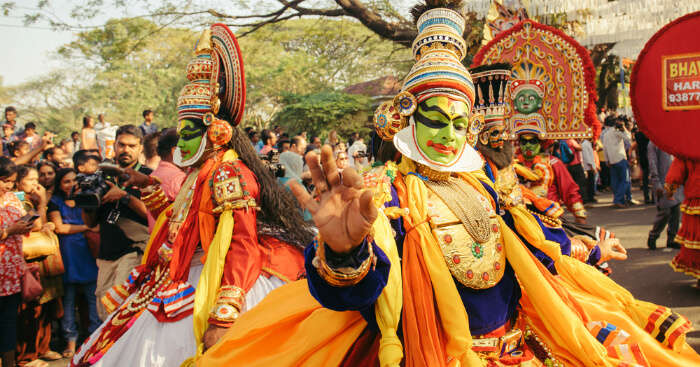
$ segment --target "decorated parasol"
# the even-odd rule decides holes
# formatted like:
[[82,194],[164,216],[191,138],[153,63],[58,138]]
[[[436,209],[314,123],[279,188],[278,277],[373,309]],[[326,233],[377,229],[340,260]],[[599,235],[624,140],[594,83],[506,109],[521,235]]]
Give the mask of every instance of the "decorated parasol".
[[700,137],[700,43],[695,35],[700,34],[700,12],[694,12],[677,19],[662,28],[647,42],[632,71],[631,84],[631,101],[635,117],[640,128],[654,143],[665,151],[677,156],[696,160],[700,160],[700,149],[697,142]]

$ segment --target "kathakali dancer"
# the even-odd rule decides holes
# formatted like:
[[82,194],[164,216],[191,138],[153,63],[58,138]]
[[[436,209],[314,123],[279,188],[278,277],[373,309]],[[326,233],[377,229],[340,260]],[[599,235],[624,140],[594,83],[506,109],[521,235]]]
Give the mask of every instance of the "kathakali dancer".
[[[323,147],[320,162],[313,152],[306,157],[317,189],[316,199],[294,184],[295,196],[311,211],[320,235],[305,251],[307,279],[278,288],[252,310],[243,315],[225,336],[198,360],[200,366],[240,365],[245,366],[487,366],[619,366],[623,365],[686,366],[700,363],[700,357],[684,342],[691,323],[667,308],[640,301],[589,265],[562,254],[560,244],[547,240],[537,220],[521,207],[511,208],[512,229],[500,215],[498,195],[482,170],[483,161],[472,146],[484,124],[481,116],[471,113],[475,97],[471,76],[461,62],[467,48],[462,36],[466,22],[460,13],[444,6],[460,7],[459,2],[440,0],[414,8],[419,34],[413,45],[416,62],[393,103],[383,105],[375,115],[377,132],[401,153],[400,162],[389,162],[361,177],[352,169],[336,170],[330,147]],[[553,275],[531,254],[523,240],[551,257],[558,275]]]
[[[609,272],[605,260],[609,258],[624,260],[626,256],[624,250],[618,241],[605,241],[615,236],[602,228],[569,222],[564,216],[559,203],[536,195],[529,189],[520,183],[515,170],[516,166],[513,145],[508,139],[509,133],[505,117],[509,101],[509,84],[511,73],[511,66],[508,62],[490,65],[483,65],[470,70],[476,93],[474,112],[484,115],[484,128],[479,134],[476,146],[485,162],[484,171],[492,182],[498,196],[501,213],[507,222],[511,221],[509,211],[513,206],[521,206],[536,217],[547,237],[561,243],[563,253],[595,266],[600,265],[605,272]],[[542,252],[531,246],[531,252],[546,266],[553,271],[553,262]],[[564,237],[571,236],[569,240],[555,240]]]
[[302,247],[290,243],[305,244],[313,239],[313,233],[302,219],[300,210],[292,195],[277,185],[269,169],[259,159],[245,135],[235,126],[241,121],[245,100],[245,89],[242,59],[235,37],[225,25],[217,24],[204,31],[196,46],[196,55],[187,66],[188,84],[183,88],[178,101],[178,130],[180,137],[175,154],[175,163],[189,172],[174,202],[169,202],[155,178],[133,177],[131,182],[148,188],[142,198],[157,221],[141,266],[134,269],[126,283],[111,290],[102,301],[114,310],[106,321],[83,345],[72,361],[73,366],[103,365],[108,366],[178,366],[184,361],[214,344],[227,328],[234,324],[239,316],[254,306],[272,290],[289,281],[300,279],[304,273]]
[[521,181],[536,195],[565,205],[575,217],[578,223],[585,223],[586,215],[579,189],[563,162],[547,151],[555,139],[586,138],[600,131],[600,124],[594,115],[596,96],[594,86],[595,71],[586,50],[561,31],[540,24],[527,19],[511,29],[498,35],[475,55],[473,66],[507,62],[512,64],[512,76],[506,98],[505,112],[510,139],[519,141],[520,152],[517,156],[518,163],[515,167]]

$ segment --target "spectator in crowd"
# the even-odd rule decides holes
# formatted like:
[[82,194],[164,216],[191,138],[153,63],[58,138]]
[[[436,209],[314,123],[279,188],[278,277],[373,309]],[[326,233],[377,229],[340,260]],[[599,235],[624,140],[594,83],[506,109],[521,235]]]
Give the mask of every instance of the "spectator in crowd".
[[94,119],[90,116],[83,116],[83,126],[81,136],[81,142],[80,149],[98,149],[96,134],[94,127]]
[[257,131],[251,130],[248,134],[249,139],[251,142],[257,153],[258,152],[259,153],[258,145],[260,142],[260,135]]
[[145,159],[144,166],[154,171],[157,168],[160,161],[160,158],[157,150],[160,134],[159,132],[155,132],[144,137],[144,143],[143,150]]
[[602,142],[602,133],[600,137],[596,142],[594,146],[598,159],[600,165],[598,190],[609,190],[610,184],[610,173],[609,166],[606,159],[604,149]]
[[363,166],[367,164],[367,147],[364,142],[364,139],[358,135],[353,138],[355,138],[353,144],[349,147],[347,152],[349,160],[349,166],[359,171],[361,170]]
[[647,148],[649,144],[649,140],[641,130],[636,129],[634,135],[637,157],[642,173],[642,189],[644,196],[644,203],[649,204],[654,202],[650,194],[649,185],[649,178],[650,172]]
[[336,150],[336,164],[337,168],[341,173],[348,165],[348,153],[343,150]]
[[86,239],[83,233],[89,231],[99,232],[98,227],[91,228],[84,224],[81,210],[70,197],[76,184],[76,171],[71,168],[63,168],[57,173],[54,194],[51,199],[48,211],[50,220],[55,226],[59,239],[61,254],[64,260],[64,305],[65,313],[61,323],[61,328],[68,343],[62,356],[69,358],[75,353],[78,331],[76,320],[76,292],[81,291],[87,297],[89,321],[88,332],[92,333],[101,324],[97,313],[95,292],[98,269],[94,258],[90,253]]
[[263,130],[262,139],[264,143],[263,147],[260,149],[259,154],[266,155],[271,152],[275,152],[277,151],[275,147],[277,142],[277,136],[275,132],[271,130]]
[[[173,156],[179,139],[179,135],[174,127],[162,131],[159,135],[157,143],[157,153],[160,159],[159,163],[151,175],[161,182],[161,187],[165,195],[170,201],[174,201],[184,182],[187,176],[184,171],[173,163]],[[152,231],[153,224],[149,221],[149,232]],[[133,169],[127,169],[127,173],[131,173]]]
[[110,123],[105,120],[105,116],[102,113],[98,115],[98,121],[95,125],[97,143],[100,155],[102,157],[105,159],[114,159],[113,145],[114,145],[115,134],[117,127],[112,126]]
[[17,331],[18,310],[21,303],[21,279],[25,271],[26,266],[22,252],[23,236],[31,231],[33,227],[33,223],[22,218],[25,214],[22,204],[13,191],[16,179],[16,165],[9,158],[2,156],[0,160],[0,355],[3,367],[15,367],[15,350],[17,346]]
[[153,111],[149,109],[147,109],[142,112],[142,114],[144,121],[139,127],[143,136],[146,136],[158,132],[158,126],[153,122],[155,115]]
[[15,107],[11,106],[7,106],[4,111],[5,119],[2,124],[9,124],[12,128],[12,135],[19,136],[22,132],[23,128],[19,125],[17,121],[18,113]]
[[[148,212],[144,204],[140,199],[140,191],[130,186],[123,189],[113,182],[109,182],[110,189],[102,198],[102,205],[95,211],[84,210],[85,222],[89,227],[100,226],[100,245],[97,263],[99,271],[97,280],[96,293],[97,298],[101,299],[110,288],[125,281],[133,267],[139,264],[142,255],[149,237],[148,226]],[[115,154],[118,165],[123,169],[132,169],[149,176],[152,171],[138,163],[138,159],[142,151],[143,137],[139,128],[132,125],[123,125],[116,131]],[[108,315],[103,305],[99,302],[97,308],[100,319],[104,320]]]
[[627,157],[625,145],[630,145],[631,135],[625,127],[623,121],[613,120],[606,120],[606,127],[602,136],[605,153],[607,161],[610,166],[611,180],[611,184],[614,196],[613,206],[617,208],[624,208],[632,204],[631,197],[631,192],[630,169]]
[[324,142],[325,145],[329,145],[334,148],[340,143],[340,139],[339,138],[336,130],[331,130],[328,136]]
[[276,134],[278,138],[279,138],[285,135],[284,130],[280,125],[275,125],[273,130]]
[[13,130],[14,132],[13,126],[5,122],[2,126],[3,132],[2,143],[3,155],[8,157],[10,156],[9,145],[13,142],[17,140],[17,136],[13,135]]
[[281,153],[279,157],[279,162],[285,166],[285,178],[289,179],[291,178],[300,180],[302,176],[304,164],[304,154],[306,151],[306,142],[304,138],[300,136],[296,136],[291,140],[289,150]]
[[260,155],[260,152],[264,146],[265,144],[265,140],[266,136],[268,136],[270,132],[266,129],[263,129],[260,133],[260,138],[254,145],[256,150]]
[[30,122],[25,125],[24,130],[19,139],[24,141],[28,143],[31,149],[35,149],[41,145],[41,137],[37,134],[36,129],[36,125],[34,122]]
[[65,168],[69,167],[66,159],[68,158],[62,149],[58,147],[52,147],[47,149],[43,153],[43,158],[46,160],[51,162],[58,167]]
[[593,144],[590,139],[584,139],[581,144],[582,167],[585,171],[585,187],[582,191],[584,195],[583,200],[584,203],[594,203],[598,201],[595,198],[595,190],[596,192],[595,183],[596,181],[598,168],[596,163],[595,154],[596,154],[593,148]]
[[[37,267],[43,291],[38,299],[23,302],[19,310],[18,319],[18,346],[16,352],[16,360],[19,365],[30,366],[49,366],[44,360],[57,360],[63,358],[60,354],[50,349],[52,321],[57,321],[62,315],[62,307],[60,298],[63,294],[63,280],[62,263],[59,248],[54,246],[56,239],[54,232],[55,228],[54,224],[47,221],[46,217],[48,201],[46,190],[38,183],[38,173],[36,167],[29,165],[22,165],[17,168],[16,190],[24,197],[22,202],[25,212],[32,214],[37,214],[40,218],[35,221],[33,231],[29,236],[24,238],[24,251],[25,261]],[[35,248],[53,248],[56,253],[48,253],[37,254]]]
[[87,174],[93,174],[99,169],[99,165],[101,160],[97,152],[88,150],[79,150],[74,154],[73,159],[73,166],[78,173]]
[[282,153],[289,151],[291,142],[289,141],[291,140],[283,138],[279,140],[277,144],[279,152]]
[[306,153],[307,153],[313,150],[320,154],[321,145],[321,141],[320,137],[316,136],[315,136],[313,137],[312,137],[306,148]]
[[73,145],[72,153],[70,154],[73,154],[79,150],[80,150],[81,144],[80,139],[80,135],[77,131],[73,131],[72,133],[71,131],[71,138]]
[[43,186],[46,191],[47,197],[49,198],[52,196],[55,183],[56,170],[57,171],[58,167],[51,162],[47,161],[41,161],[37,164],[38,178],[39,183]]
[[70,160],[74,152],[73,151],[73,145],[72,140],[68,138],[65,138],[61,140],[59,144],[59,148],[62,150],[66,157],[66,160]]
[[36,160],[39,155],[45,150],[53,147],[49,137],[45,137],[41,139],[39,147],[31,149],[27,142],[22,140],[18,140],[10,144],[9,150],[11,159],[18,165],[31,163]]
[[665,196],[664,187],[665,179],[673,160],[672,156],[662,150],[651,141],[648,141],[647,153],[650,177],[650,183],[653,190],[657,208],[657,213],[652,228],[649,233],[647,244],[648,248],[653,250],[656,249],[656,242],[659,237],[666,226],[668,226],[666,247],[678,249],[681,245],[674,241],[679,228],[681,212],[680,207],[684,197],[682,187],[678,188],[671,197]]

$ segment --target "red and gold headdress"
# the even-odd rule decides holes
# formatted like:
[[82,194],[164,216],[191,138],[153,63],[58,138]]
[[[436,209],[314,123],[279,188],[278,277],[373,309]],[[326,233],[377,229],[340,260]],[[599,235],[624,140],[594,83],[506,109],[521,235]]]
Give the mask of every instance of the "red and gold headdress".
[[188,166],[199,160],[203,153],[208,139],[215,146],[222,146],[228,143],[232,136],[232,126],[238,125],[242,119],[244,112],[246,87],[241,53],[236,38],[228,27],[222,24],[215,24],[203,32],[195,47],[195,57],[188,63],[186,71],[189,82],[180,92],[177,109],[179,121],[188,120],[201,121],[207,128],[206,139],[202,139],[198,152],[190,159],[184,162],[177,150],[174,159],[181,166]]
[[[526,20],[500,34],[480,50],[474,58],[473,67],[501,62],[507,62],[513,65],[512,79],[510,92],[511,96],[506,112],[511,138],[523,133],[535,133],[546,139],[588,138],[601,129],[595,114],[595,103],[597,99],[595,91],[595,72],[588,52],[572,38],[558,30],[530,20]],[[516,100],[521,94],[536,100],[539,106],[536,111],[532,111],[532,103]]]

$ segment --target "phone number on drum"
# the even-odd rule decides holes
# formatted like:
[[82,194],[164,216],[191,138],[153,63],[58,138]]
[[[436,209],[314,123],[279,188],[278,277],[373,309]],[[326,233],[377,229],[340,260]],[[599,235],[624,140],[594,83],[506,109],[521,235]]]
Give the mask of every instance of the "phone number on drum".
[[695,101],[700,101],[700,92],[691,92],[687,93],[681,93],[669,94],[668,97],[668,101],[672,103],[684,102]]

